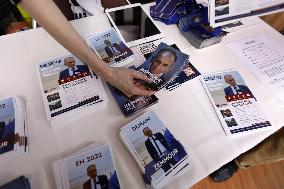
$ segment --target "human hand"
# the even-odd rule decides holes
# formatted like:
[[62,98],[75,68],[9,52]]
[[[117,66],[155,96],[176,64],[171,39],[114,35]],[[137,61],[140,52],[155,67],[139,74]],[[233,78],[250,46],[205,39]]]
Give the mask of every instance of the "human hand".
[[144,74],[131,69],[123,68],[117,68],[109,67],[108,75],[103,78],[112,85],[119,89],[122,92],[128,97],[130,97],[134,95],[143,96],[150,96],[152,95],[157,91],[149,90],[143,85],[141,85],[141,82],[136,81],[138,80],[142,80],[147,82],[148,80],[147,76]]

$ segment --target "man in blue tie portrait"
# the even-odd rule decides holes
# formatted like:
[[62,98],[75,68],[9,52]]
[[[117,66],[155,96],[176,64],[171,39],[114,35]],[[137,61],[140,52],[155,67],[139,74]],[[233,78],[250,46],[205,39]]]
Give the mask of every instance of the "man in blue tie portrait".
[[97,175],[97,172],[96,165],[94,164],[90,165],[89,165],[87,169],[87,175],[91,178],[83,184],[83,189],[108,189],[108,179],[106,175]]
[[[147,150],[154,162],[157,163],[169,154],[171,149],[170,149],[169,145],[166,140],[164,136],[159,132],[153,134],[151,129],[149,127],[145,127],[143,130],[144,135],[147,137],[145,144]],[[168,158],[168,160],[160,167],[166,172],[171,168],[171,164],[172,166],[176,164],[176,161],[172,158],[173,159]]]
[[110,41],[106,39],[104,42],[105,46],[104,51],[105,49],[106,54],[110,57],[108,58],[113,58],[118,55],[122,53],[123,50],[122,50],[120,46],[116,43],[111,44],[111,42]]
[[59,76],[59,80],[62,80],[68,77],[75,75],[79,73],[90,72],[88,66],[84,65],[76,65],[76,62],[74,57],[68,57],[64,59],[64,64],[67,68],[66,69],[61,71]]
[[230,86],[226,86],[228,87],[224,88],[225,96],[231,96],[239,94],[251,94],[252,96],[252,93],[247,86],[243,85],[238,85],[235,80],[233,76],[231,75],[225,75],[224,78],[225,82]]

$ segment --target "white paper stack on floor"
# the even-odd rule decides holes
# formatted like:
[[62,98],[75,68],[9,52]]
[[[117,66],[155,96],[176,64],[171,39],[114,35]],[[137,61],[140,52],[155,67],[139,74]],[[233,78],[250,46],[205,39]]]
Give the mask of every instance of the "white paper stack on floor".
[[58,189],[67,189],[90,188],[103,188],[116,189],[120,187],[118,176],[114,162],[112,152],[110,146],[106,144],[102,145],[92,144],[94,145],[89,146],[81,151],[66,157],[58,160],[53,163],[53,168],[54,176],[56,180],[56,184]]
[[24,104],[20,98],[14,97],[7,97],[9,98],[4,98],[0,100],[0,161],[3,166],[3,162],[9,161],[14,158],[19,157],[28,150],[28,144],[27,140],[28,136],[26,121],[26,113]]
[[43,99],[47,117],[53,128],[58,128],[87,115],[106,106],[108,100],[101,79],[84,64],[78,59],[70,54],[66,55],[46,60],[45,60],[37,64],[37,66]]
[[124,144],[125,144],[129,151],[136,161],[141,170],[146,185],[151,188],[160,188],[164,186],[170,182],[170,181],[184,173],[189,167],[189,159],[188,155],[183,146],[171,133],[159,119],[155,113],[151,111],[142,115],[122,128],[121,127],[120,136]]

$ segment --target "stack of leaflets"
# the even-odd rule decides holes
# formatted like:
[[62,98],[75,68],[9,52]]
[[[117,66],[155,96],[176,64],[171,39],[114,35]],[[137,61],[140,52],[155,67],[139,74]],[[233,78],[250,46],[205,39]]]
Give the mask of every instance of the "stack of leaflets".
[[24,104],[20,98],[14,97],[9,97],[0,100],[0,162],[8,161],[16,157],[20,157],[24,153],[28,151],[28,144],[27,140],[28,136],[26,121],[26,113]]
[[97,143],[88,147],[77,153],[59,160],[55,161],[52,166],[53,166],[53,170],[56,181],[57,189],[93,189],[91,188],[100,189],[119,189],[120,187],[119,181],[117,173],[113,159],[111,148],[106,144],[97,146]]
[[145,181],[146,185],[151,188],[160,188],[164,186],[168,183],[175,178],[179,176],[186,171],[189,167],[189,159],[188,155],[183,146],[171,133],[153,111],[146,113],[136,119],[125,126],[121,128],[120,135],[121,139],[132,155],[140,168]]
[[126,95],[116,88],[109,84],[108,84],[110,91],[112,94],[122,112],[125,117],[127,117],[131,116],[136,113],[158,102],[158,98],[154,95],[148,96],[150,97],[144,96],[137,96],[127,97]]
[[58,128],[84,116],[87,114],[106,106],[108,100],[101,80],[95,73],[90,70],[88,66],[83,63],[71,54],[65,55],[42,61],[36,65],[37,66],[43,99],[48,120],[49,120],[53,128]]
[[164,43],[160,43],[158,47],[157,48],[145,62],[136,68],[135,69],[140,72],[146,74],[148,78],[148,83],[144,82],[144,85],[150,89],[158,91],[159,90],[166,86],[169,82],[176,78],[182,71],[187,63],[188,55],[187,55],[176,49]]
[[[157,46],[154,45],[150,47],[154,52],[149,51],[145,51],[144,56],[148,59],[138,66],[134,65],[130,66],[129,68],[133,69],[146,74],[148,78],[148,82],[136,80],[136,85],[140,85],[145,87],[145,88],[157,91],[165,87],[170,84],[169,90],[177,87],[177,83],[182,84],[182,79],[184,83],[189,78],[193,78],[192,75],[196,76],[200,73],[188,62],[188,55],[181,52],[177,48],[168,45],[164,43],[161,43]],[[127,97],[120,91],[113,86],[109,85],[110,90],[121,110],[126,117],[130,116],[158,102],[158,98],[154,95],[147,97],[141,96]],[[194,74],[190,73],[191,77],[183,76],[183,71],[185,67],[190,65],[190,71],[194,70]],[[175,84],[171,82],[176,78]],[[179,79],[181,80],[177,80],[178,76],[180,76]]]
[[262,130],[270,128],[271,124],[266,117],[263,112],[256,98],[251,91],[247,86],[238,71],[225,71],[221,72],[208,74],[203,74],[201,81],[205,90],[208,95],[211,102],[227,135],[235,135],[247,133],[251,133]]
[[24,176],[20,176],[22,177],[19,177],[1,186],[0,185],[0,189],[32,189],[31,179]]
[[134,61],[134,55],[131,49],[127,47],[125,43],[121,40],[116,32],[113,28],[112,28],[103,32],[92,34],[87,34],[86,37],[88,43],[95,52],[100,56],[103,61],[111,65],[112,66],[123,66],[129,63]]
[[[168,82],[168,83],[164,88],[168,91],[172,91],[177,88],[181,86],[182,84],[199,76],[200,76],[200,72],[190,63],[189,59],[189,55],[186,56],[188,56],[185,65],[183,69],[176,77],[176,78]],[[156,42],[161,43],[159,39],[158,41],[143,45],[142,45],[138,47],[138,52],[136,53],[142,53],[143,55],[146,59],[150,57],[152,54],[157,48],[159,44]],[[173,48],[180,50],[177,46],[176,44],[171,44],[173,45],[169,45]]]

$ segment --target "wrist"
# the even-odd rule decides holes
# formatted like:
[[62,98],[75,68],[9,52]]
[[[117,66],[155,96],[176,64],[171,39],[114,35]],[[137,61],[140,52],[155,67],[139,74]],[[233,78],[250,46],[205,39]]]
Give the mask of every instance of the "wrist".
[[108,82],[110,79],[111,77],[112,79],[113,75],[114,68],[108,65],[105,65],[101,70],[99,74],[101,78]]
[[109,80],[107,79],[110,78],[112,74],[112,70],[113,70],[111,66],[105,62],[95,55],[94,54],[92,51],[90,54],[88,54],[86,61],[91,69],[92,70],[100,77],[105,80]]

